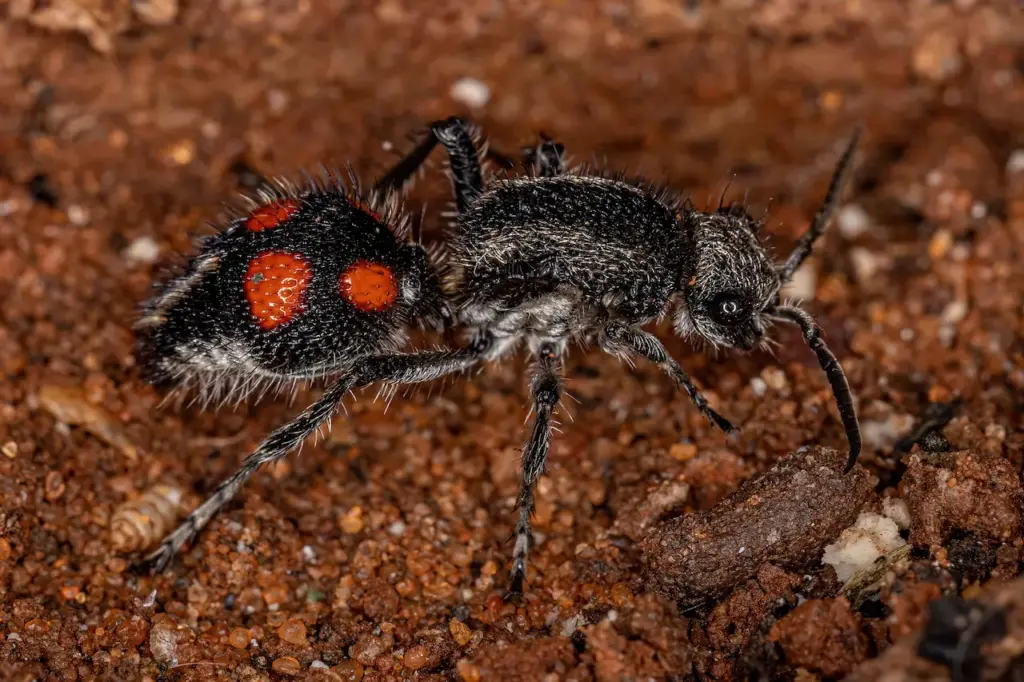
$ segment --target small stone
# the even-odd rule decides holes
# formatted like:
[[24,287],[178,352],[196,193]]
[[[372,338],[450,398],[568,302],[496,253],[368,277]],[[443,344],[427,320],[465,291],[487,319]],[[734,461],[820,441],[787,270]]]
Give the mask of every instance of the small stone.
[[363,665],[357,661],[353,660],[349,660],[341,663],[331,669],[343,682],[358,682],[363,678],[364,670]]
[[10,558],[12,551],[11,545],[9,541],[5,538],[0,538],[0,561],[6,561]]
[[196,145],[194,140],[190,139],[184,139],[178,141],[167,147],[163,150],[162,155],[165,161],[171,165],[184,166],[189,164],[194,160],[196,151]]
[[50,624],[45,620],[38,617],[27,622],[24,627],[26,632],[34,634],[47,634],[50,630]]
[[468,77],[464,77],[455,82],[451,87],[449,94],[452,99],[457,102],[473,108],[481,108],[487,104],[491,96],[490,90],[486,84],[474,78]]
[[426,645],[417,645],[407,650],[404,657],[404,663],[405,667],[411,670],[418,670],[426,666],[430,661],[430,648]]
[[44,483],[44,493],[45,499],[49,502],[54,502],[60,499],[63,495],[66,489],[63,477],[58,471],[51,471],[47,473]]
[[955,75],[961,70],[963,63],[957,39],[954,34],[946,31],[937,30],[929,34],[915,47],[912,58],[912,67],[915,75],[936,82],[943,81]]
[[271,115],[278,116],[284,113],[288,106],[290,101],[290,97],[287,92],[277,88],[273,88],[268,91],[266,95],[269,108]]
[[481,678],[481,670],[467,659],[460,659],[456,665],[456,670],[464,682],[480,682]]
[[310,663],[310,670],[328,670],[329,666],[321,660],[317,659]]
[[680,461],[687,461],[695,457],[697,453],[697,448],[695,444],[691,443],[674,443],[669,450],[669,455],[673,458]]
[[339,524],[343,532],[347,534],[356,534],[362,531],[364,526],[364,522],[362,516],[362,508],[359,506],[354,506],[339,519]]
[[371,665],[376,659],[380,655],[387,649],[382,638],[369,635],[364,635],[354,644],[351,653],[353,658],[364,665]]
[[1005,168],[1007,175],[1013,175],[1019,173],[1024,173],[1024,149],[1013,150],[1008,159]]
[[768,385],[761,377],[754,377],[749,381],[753,393],[758,397],[762,397],[767,394]]
[[296,658],[290,656],[287,656],[276,659],[272,664],[273,671],[284,675],[293,676],[298,675],[302,669],[300,663]]
[[852,262],[858,281],[864,283],[870,281],[877,274],[881,264],[878,256],[868,249],[860,247],[849,250],[849,256]]
[[836,217],[839,230],[844,237],[852,240],[866,233],[869,229],[871,225],[871,219],[867,212],[858,204],[847,204],[840,209]]
[[306,639],[307,633],[305,624],[300,619],[289,619],[278,628],[277,633],[280,638],[284,641],[299,646],[305,646],[308,644]]
[[400,536],[404,534],[406,530],[406,524],[400,520],[391,523],[388,527],[388,533],[395,537]]
[[12,460],[16,458],[18,453],[19,448],[16,442],[12,441],[6,441],[3,445],[1,449],[4,456]]
[[167,25],[173,22],[177,15],[179,10],[178,0],[133,0],[132,7],[137,17],[144,23],[155,26],[162,26]]
[[454,618],[449,621],[449,631],[456,643],[460,646],[465,646],[470,639],[472,633],[469,627],[463,622]]
[[238,649],[245,649],[252,638],[252,634],[250,630],[246,628],[237,627],[232,630],[228,637],[228,642],[231,647]]
[[882,500],[882,514],[892,520],[901,531],[910,528],[911,520],[909,509],[905,500],[901,498],[889,497]]
[[88,211],[83,207],[77,204],[73,204],[67,207],[67,214],[69,222],[73,225],[80,227],[88,224],[90,217]]
[[951,231],[947,229],[938,229],[933,235],[929,242],[927,250],[931,260],[936,261],[941,259],[949,252],[953,245],[953,236]]
[[148,236],[143,236],[133,241],[122,253],[123,257],[132,263],[143,264],[151,264],[156,261],[160,254],[160,247],[154,239]]
[[815,262],[812,260],[807,262],[794,273],[789,282],[785,287],[785,296],[791,298],[801,300],[813,299],[816,293],[817,281],[817,274]]

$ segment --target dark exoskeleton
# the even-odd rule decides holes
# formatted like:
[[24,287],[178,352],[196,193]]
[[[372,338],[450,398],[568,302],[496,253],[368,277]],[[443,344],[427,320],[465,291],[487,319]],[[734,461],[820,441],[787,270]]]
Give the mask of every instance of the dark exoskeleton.
[[481,148],[474,128],[458,118],[432,123],[428,136],[374,186],[375,196],[398,195],[439,143],[447,150],[456,212],[446,251],[444,293],[432,294],[432,308],[448,312],[447,322],[466,332],[467,344],[458,350],[400,353],[393,346],[349,358],[335,369],[339,377],[311,407],[270,436],[230,479],[165,541],[154,557],[160,567],[201,528],[259,466],[282,457],[332,416],[349,389],[377,381],[397,384],[424,381],[507,356],[523,341],[534,362],[531,387],[534,415],[532,430],[522,456],[522,475],[509,595],[522,593],[530,544],[534,484],[545,469],[552,434],[552,415],[561,397],[562,358],[571,343],[596,343],[605,351],[625,359],[644,358],[662,368],[712,423],[728,433],[735,428],[710,406],[687,374],[644,326],[669,314],[677,333],[723,347],[751,350],[764,343],[767,326],[775,320],[796,324],[815,353],[832,387],[849,443],[848,469],[855,463],[862,445],[852,396],[844,374],[811,315],[780,297],[780,291],[811,251],[832,216],[851,163],[858,136],[854,135],[836,167],[828,193],[810,228],[784,263],[775,266],[757,237],[760,224],[738,205],[701,212],[672,194],[644,183],[585,169],[567,170],[562,145],[548,139],[523,153],[524,175],[484,179]]

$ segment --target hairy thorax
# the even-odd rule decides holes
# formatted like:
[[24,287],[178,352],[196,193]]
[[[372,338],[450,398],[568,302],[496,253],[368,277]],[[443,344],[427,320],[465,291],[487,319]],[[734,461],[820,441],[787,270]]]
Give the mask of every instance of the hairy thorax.
[[568,175],[557,177],[528,177],[496,182],[459,218],[452,246],[451,271],[447,288],[457,302],[459,322],[475,330],[488,332],[496,339],[495,355],[509,351],[522,338],[531,348],[548,341],[562,347],[572,338],[583,339],[612,319],[640,323],[660,315],[678,283],[682,235],[672,208],[647,191],[629,183],[596,176]]

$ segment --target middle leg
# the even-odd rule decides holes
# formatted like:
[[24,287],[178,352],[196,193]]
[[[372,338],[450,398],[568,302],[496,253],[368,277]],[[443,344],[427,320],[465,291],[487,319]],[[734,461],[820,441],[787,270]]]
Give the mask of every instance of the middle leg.
[[509,586],[506,599],[521,595],[526,574],[527,558],[532,541],[531,518],[534,508],[533,485],[545,471],[551,441],[552,413],[560,398],[561,390],[561,363],[559,350],[554,343],[547,342],[540,345],[535,354],[537,362],[532,379],[532,397],[535,416],[531,435],[522,455],[522,474],[520,494],[517,500],[518,518],[515,530],[515,541]]
[[736,429],[731,422],[712,408],[688,375],[674,359],[670,357],[660,340],[651,334],[623,323],[612,322],[606,326],[601,341],[603,348],[614,355],[638,355],[661,367],[676,382],[677,386],[683,388],[699,411],[714,425],[718,426],[724,433],[734,433]]

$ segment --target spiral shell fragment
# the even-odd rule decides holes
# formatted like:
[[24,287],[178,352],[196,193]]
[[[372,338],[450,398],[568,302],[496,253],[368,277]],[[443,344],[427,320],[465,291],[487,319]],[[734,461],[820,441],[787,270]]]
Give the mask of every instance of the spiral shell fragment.
[[182,490],[172,486],[159,484],[154,486],[137,498],[127,501],[116,510],[111,520],[111,540],[114,550],[120,552],[133,552],[145,549],[159,541],[177,520],[182,509]]

